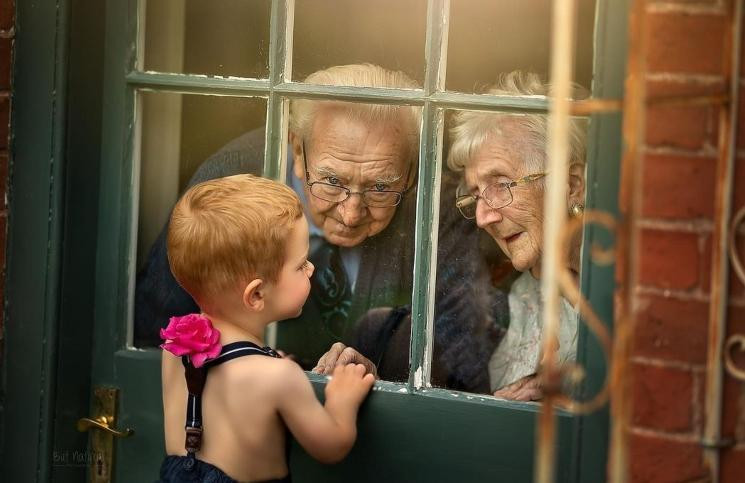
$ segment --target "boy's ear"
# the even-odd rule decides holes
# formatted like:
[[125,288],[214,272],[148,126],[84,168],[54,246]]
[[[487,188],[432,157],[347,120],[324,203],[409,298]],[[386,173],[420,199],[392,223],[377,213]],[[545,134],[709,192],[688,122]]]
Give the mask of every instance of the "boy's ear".
[[247,284],[244,290],[242,300],[245,307],[250,310],[257,311],[263,310],[265,302],[265,294],[267,285],[262,279],[254,279]]

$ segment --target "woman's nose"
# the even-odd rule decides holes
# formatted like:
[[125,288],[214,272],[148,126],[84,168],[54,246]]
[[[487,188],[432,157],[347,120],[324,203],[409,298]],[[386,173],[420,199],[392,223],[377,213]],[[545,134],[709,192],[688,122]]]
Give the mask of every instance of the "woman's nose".
[[306,270],[308,278],[309,278],[313,275],[315,268],[314,264],[312,262],[308,261],[307,262],[307,266]]
[[478,227],[483,229],[484,228],[491,224],[501,221],[503,217],[500,210],[491,208],[482,198],[477,199],[476,214],[476,222]]
[[366,205],[363,203],[361,194],[352,194],[344,201],[339,203],[337,207],[343,222],[347,226],[353,227],[357,225],[365,218],[367,209]]

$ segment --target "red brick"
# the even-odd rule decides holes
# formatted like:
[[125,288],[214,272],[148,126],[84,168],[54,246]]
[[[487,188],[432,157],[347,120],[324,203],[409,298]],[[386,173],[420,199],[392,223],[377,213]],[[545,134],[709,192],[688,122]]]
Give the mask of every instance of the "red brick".
[[662,288],[679,289],[690,289],[698,283],[699,277],[699,262],[698,235],[694,233],[665,231],[653,229],[646,229],[641,232],[640,282],[645,285],[650,285]]
[[657,359],[685,362],[703,365],[706,361],[706,341],[708,330],[708,319],[709,307],[708,303],[696,301],[685,301],[655,296],[644,296],[639,299],[640,306],[646,307],[640,312],[634,334],[634,354]]
[[11,28],[14,24],[15,4],[15,0],[0,0],[0,29],[7,30]]
[[686,219],[705,217],[709,218],[713,217],[716,159],[673,155],[647,155],[644,163],[643,186],[643,204],[642,209],[644,217]]
[[[741,208],[745,207],[745,157],[738,157],[735,162],[733,184],[734,195],[733,202],[733,215]],[[739,116],[741,120],[739,123],[740,126],[745,125],[745,111]]]
[[[711,236],[707,236],[705,240],[700,262],[701,278],[701,288],[704,293],[710,293],[711,288],[712,253],[712,240]],[[745,296],[745,288],[736,273],[732,263],[729,261],[730,266],[728,282],[728,295],[730,300],[741,299]],[[745,268],[745,236],[738,236],[735,240],[736,252],[739,256],[741,263]]]
[[[667,107],[653,105],[647,109],[646,118],[646,132],[645,141],[647,145],[658,147],[672,147],[684,149],[698,150],[706,146],[716,146],[717,142],[715,130],[717,119],[717,108],[710,106]],[[723,82],[706,83],[671,81],[647,81],[647,95],[649,99],[661,98],[675,96],[691,96],[716,95],[724,93],[724,86]]]
[[699,444],[691,442],[679,442],[656,437],[633,434],[630,439],[631,479],[634,483],[653,482],[657,483],[668,482],[678,482],[692,480],[705,474],[701,456],[702,452]]
[[745,477],[745,448],[733,448],[723,450],[721,456],[721,470],[720,479],[721,483],[741,483]]
[[691,430],[693,415],[692,405],[693,401],[693,377],[690,371],[676,369],[656,367],[643,364],[634,364],[632,380],[636,381],[633,388],[633,424],[647,428],[672,432],[686,432]]
[[[734,437],[738,425],[741,431],[745,431],[745,409],[742,405],[745,400],[745,382],[738,380],[733,377],[725,370],[723,393],[722,426],[722,432],[725,437]],[[741,307],[730,307],[727,316],[727,332],[725,341],[734,335],[745,335],[745,308]],[[745,353],[737,347],[731,353],[733,361],[739,369],[745,370]]]
[[[740,279],[737,275],[734,268],[734,264],[730,260],[729,289],[729,295],[731,299],[742,299],[745,295],[745,287]],[[745,235],[738,235],[735,239],[735,253],[737,254],[740,264],[745,271]]]
[[[742,403],[745,398],[745,383],[735,379],[727,374],[724,379],[722,401],[723,401],[722,412],[722,435],[726,438],[734,438],[737,432],[738,426],[742,428],[745,423],[745,408]],[[742,367],[745,371],[745,366]]]
[[673,12],[654,12],[647,15],[649,32],[648,68],[650,72],[688,73],[703,74],[722,74],[723,61],[724,33],[727,19],[724,15],[696,14]]
[[740,88],[738,96],[738,115],[737,136],[736,143],[738,149],[745,149],[745,123],[741,121],[745,118],[745,89]]
[[10,89],[11,83],[11,56],[13,41],[10,39],[4,39],[0,38],[0,90],[6,90]]

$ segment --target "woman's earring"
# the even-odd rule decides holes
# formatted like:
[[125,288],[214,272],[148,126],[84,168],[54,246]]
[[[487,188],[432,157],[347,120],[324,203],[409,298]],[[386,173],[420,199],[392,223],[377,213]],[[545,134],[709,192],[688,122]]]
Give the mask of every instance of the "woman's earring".
[[579,203],[574,203],[571,208],[571,212],[572,216],[577,217],[583,216],[582,215],[584,211],[584,205],[583,205]]

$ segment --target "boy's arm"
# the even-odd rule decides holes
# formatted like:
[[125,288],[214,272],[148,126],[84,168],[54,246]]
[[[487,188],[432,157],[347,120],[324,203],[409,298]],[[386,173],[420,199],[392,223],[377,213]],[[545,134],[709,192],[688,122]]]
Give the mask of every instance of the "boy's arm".
[[318,401],[307,378],[298,365],[288,364],[282,379],[281,392],[278,396],[278,410],[285,423],[294,437],[311,456],[323,463],[335,463],[344,458],[352,448],[357,435],[356,422],[358,409],[374,382],[374,376],[370,374],[365,375],[365,368],[361,365],[349,365],[336,368],[325,390],[326,402],[323,406]]

